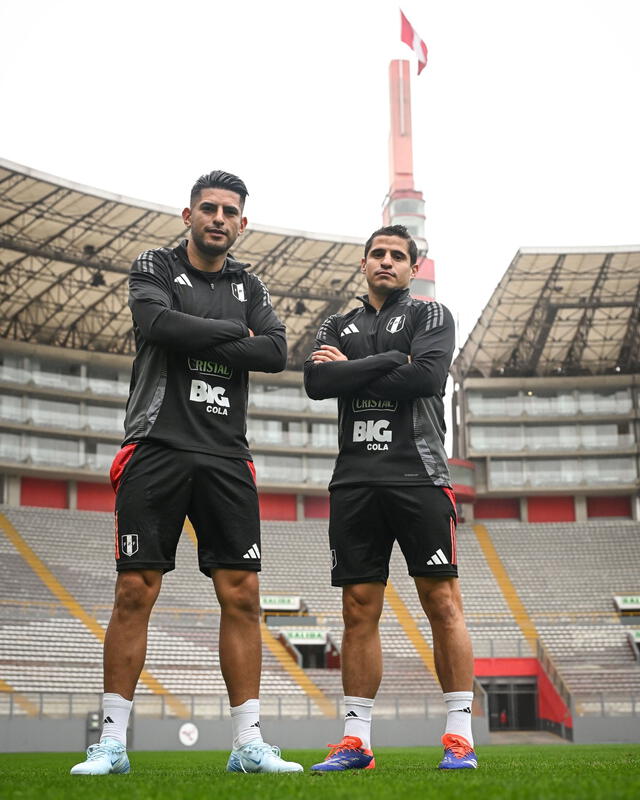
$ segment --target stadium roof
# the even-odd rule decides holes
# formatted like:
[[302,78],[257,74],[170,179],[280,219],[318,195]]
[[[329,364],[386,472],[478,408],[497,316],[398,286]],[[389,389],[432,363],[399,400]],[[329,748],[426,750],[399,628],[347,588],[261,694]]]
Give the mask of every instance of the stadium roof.
[[469,377],[512,376],[591,375],[638,372],[640,368],[640,245],[602,248],[523,248],[518,251],[453,364],[452,371],[457,381]]
[[[58,178],[0,159],[0,336],[26,342],[128,355],[134,352],[130,313],[127,304],[127,277],[131,262],[142,250],[177,245],[185,233],[179,210],[109,193]],[[363,243],[358,239],[251,225],[233,249],[235,257],[252,265],[252,270],[267,282],[278,314],[287,324],[291,367],[300,366],[324,317],[350,307],[356,294],[362,289],[359,267]]]

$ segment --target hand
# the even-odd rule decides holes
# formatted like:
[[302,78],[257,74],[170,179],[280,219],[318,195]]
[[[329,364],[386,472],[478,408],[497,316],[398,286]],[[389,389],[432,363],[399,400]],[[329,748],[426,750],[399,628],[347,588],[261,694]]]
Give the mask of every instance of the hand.
[[253,331],[250,328],[248,329],[249,337],[254,337],[255,335]]
[[336,361],[345,361],[349,359],[336,347],[328,345],[322,345],[320,349],[311,353],[311,360],[315,363],[324,363]]

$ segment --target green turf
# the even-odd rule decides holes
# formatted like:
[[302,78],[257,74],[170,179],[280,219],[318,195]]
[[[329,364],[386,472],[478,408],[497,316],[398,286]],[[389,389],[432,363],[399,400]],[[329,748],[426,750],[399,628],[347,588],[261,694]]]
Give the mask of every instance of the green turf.
[[[68,770],[78,759],[78,754],[0,754],[0,797],[4,800],[15,800],[19,798],[105,800],[152,798],[156,800],[287,800],[297,798],[340,800],[418,800],[521,800],[578,800],[640,798],[640,745],[546,746],[488,746],[479,748],[480,767],[477,771],[442,772],[435,769],[442,752],[439,748],[376,748],[377,767],[374,771],[315,776],[308,773],[281,776],[228,774],[224,772],[227,752],[131,752],[132,772],[126,776],[84,777],[68,775]],[[284,755],[289,759],[295,759],[307,767],[324,757],[326,751],[307,750],[297,751],[288,750]]]

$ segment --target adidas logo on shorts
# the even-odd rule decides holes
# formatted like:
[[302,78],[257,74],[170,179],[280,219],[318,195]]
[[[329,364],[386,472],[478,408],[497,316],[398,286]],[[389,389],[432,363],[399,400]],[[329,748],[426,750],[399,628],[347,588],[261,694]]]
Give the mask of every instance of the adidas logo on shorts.
[[254,543],[249,549],[243,556],[244,559],[260,559],[260,551],[257,543]]
[[442,550],[443,549],[438,549],[429,559],[427,562],[427,565],[435,565],[448,564],[449,562]]

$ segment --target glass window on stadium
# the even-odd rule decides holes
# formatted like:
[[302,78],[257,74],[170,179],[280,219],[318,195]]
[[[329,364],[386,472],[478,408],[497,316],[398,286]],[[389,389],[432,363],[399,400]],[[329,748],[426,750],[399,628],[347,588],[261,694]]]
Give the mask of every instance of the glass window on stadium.
[[86,379],[88,387],[93,393],[104,395],[114,395],[127,396],[129,391],[130,376],[128,371],[120,370],[113,368],[100,367],[89,364],[87,367],[87,375]]
[[307,424],[306,422],[299,422],[289,421],[286,425],[286,440],[289,445],[293,447],[305,447],[309,442],[309,436]]
[[28,359],[28,367],[31,372],[33,381],[38,385],[74,391],[83,391],[87,385],[81,374],[82,370],[81,365],[77,363],[62,362],[46,359]]
[[303,465],[302,456],[269,455],[255,454],[254,461],[258,481],[278,483],[301,483],[303,475]]
[[634,446],[634,439],[629,423],[599,423],[595,424],[569,425],[565,424],[551,425],[469,425],[470,447],[477,452],[518,452],[524,449],[532,451],[541,450],[555,451],[585,449],[626,448]]
[[490,392],[470,391],[468,394],[468,410],[471,415],[489,417],[518,416],[522,415],[524,409],[523,398],[521,394],[516,390],[507,390]]
[[63,402],[37,398],[31,398],[29,401],[29,409],[28,413],[31,420],[37,425],[78,429],[81,425],[80,414],[80,407],[78,403]]
[[310,483],[326,486],[330,480],[332,475],[335,459],[331,458],[310,457],[306,459],[305,480]]
[[631,412],[632,408],[632,400],[630,387],[622,389],[613,389],[609,390],[605,389],[595,391],[589,390],[582,390],[578,392],[579,406],[580,411],[584,414],[622,414]]
[[109,469],[117,452],[120,445],[107,443],[97,443],[87,442],[85,460],[86,465],[95,470],[105,471]]
[[333,398],[328,398],[321,400],[308,400],[308,408],[312,411],[319,414],[326,414],[337,415],[337,399]]
[[313,423],[311,427],[312,433],[312,445],[315,447],[330,448],[334,449],[337,447],[338,435],[338,429],[336,424],[326,423]]
[[27,456],[22,454],[21,437],[19,434],[8,433],[3,431],[0,436],[0,458],[12,461],[21,461]]
[[250,389],[249,402],[256,407],[283,410],[292,410],[297,411],[304,410],[308,407],[306,395],[304,397],[302,387],[274,386],[256,383],[252,383]]
[[470,445],[473,450],[480,452],[490,452],[503,451],[516,452],[522,450],[524,446],[524,440],[523,425],[471,425],[469,429],[470,437]]
[[35,463],[41,464],[60,465],[75,467],[81,466],[84,462],[84,454],[82,442],[75,440],[50,437],[30,436],[27,441],[27,456]]
[[285,444],[283,430],[283,422],[276,420],[248,419],[247,428],[247,435],[249,443],[264,444],[272,444],[281,445]]
[[534,487],[572,484],[581,483],[582,475],[578,459],[533,459],[525,463],[525,479],[527,484]]
[[26,420],[27,416],[26,410],[23,406],[22,396],[16,395],[5,394],[0,396],[0,419],[17,422],[22,422]]
[[550,416],[573,415],[577,412],[578,406],[573,392],[566,392],[554,390],[530,390],[525,393],[524,400],[524,411],[531,416]]
[[29,370],[25,368],[24,361],[26,360],[21,357],[9,354],[0,354],[0,380],[15,383],[25,383],[31,381],[31,374]]
[[491,489],[508,488],[516,488],[524,486],[537,487],[549,487],[575,485],[599,486],[604,485],[629,485],[637,480],[637,471],[634,457],[623,457],[531,459],[525,461],[518,459],[501,459],[491,460],[489,467],[489,485]]
[[525,426],[525,440],[527,448],[533,450],[551,450],[576,449],[579,445],[578,427],[575,425],[536,425],[536,426]]
[[592,449],[603,448],[628,447],[633,446],[634,442],[633,434],[630,431],[629,423],[598,423],[600,424],[584,425],[579,426],[580,436],[580,442],[583,447]]
[[125,413],[123,408],[115,406],[113,407],[92,405],[88,405],[86,409],[86,422],[92,430],[111,432],[118,435],[122,435],[124,427],[124,419]]
[[605,484],[614,486],[618,484],[629,484],[635,482],[638,477],[635,458],[630,457],[592,458],[583,459],[584,482],[602,485]]
[[507,460],[491,460],[489,468],[489,488],[506,488],[519,487],[524,484],[524,475],[523,462],[518,459],[511,459]]

